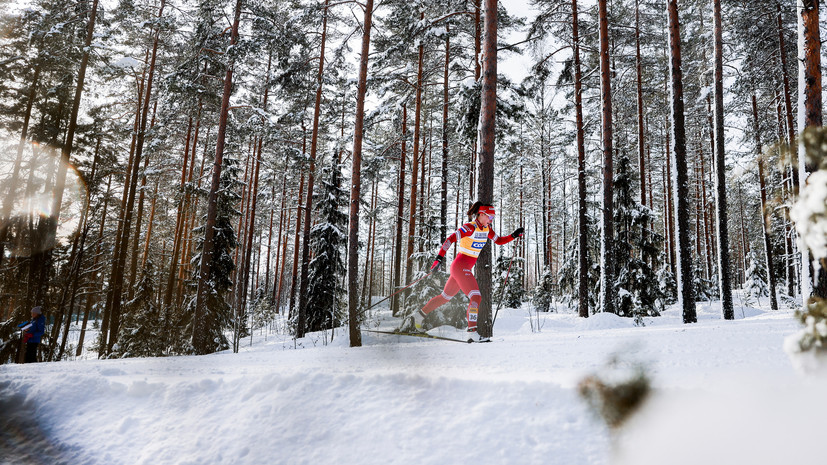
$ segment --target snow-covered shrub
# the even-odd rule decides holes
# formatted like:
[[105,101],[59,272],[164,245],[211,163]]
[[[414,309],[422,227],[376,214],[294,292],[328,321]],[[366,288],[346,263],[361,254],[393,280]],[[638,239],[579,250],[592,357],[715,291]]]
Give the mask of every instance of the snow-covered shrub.
[[769,296],[769,287],[766,280],[766,274],[765,270],[757,256],[756,252],[754,250],[749,252],[748,257],[749,265],[746,271],[746,279],[743,288],[747,293],[756,297],[764,297]]
[[156,288],[154,268],[152,261],[148,260],[141,277],[135,287],[134,299],[124,304],[123,320],[119,328],[118,342],[113,347],[111,357],[119,358],[134,357],[156,357],[166,355],[168,347],[167,323],[155,303],[153,297]]
[[494,286],[493,297],[497,307],[502,306],[506,308],[517,308],[521,305],[525,292],[523,288],[523,259],[518,257],[503,255],[498,256],[496,263],[494,276],[492,278]]
[[546,265],[537,285],[534,290],[533,301],[534,307],[539,311],[548,312],[553,301],[554,297],[554,288],[555,286],[553,274],[548,266]]
[[340,167],[336,165],[328,165],[322,170],[321,187],[314,195],[315,207],[318,217],[318,223],[310,230],[310,247],[312,251],[312,258],[308,266],[308,290],[305,327],[303,332],[314,332],[339,326],[344,319],[345,306],[343,300],[346,291],[340,277],[345,275],[345,248],[347,241],[346,233],[348,218],[346,214],[341,211],[340,207],[347,204],[347,194],[341,187]]

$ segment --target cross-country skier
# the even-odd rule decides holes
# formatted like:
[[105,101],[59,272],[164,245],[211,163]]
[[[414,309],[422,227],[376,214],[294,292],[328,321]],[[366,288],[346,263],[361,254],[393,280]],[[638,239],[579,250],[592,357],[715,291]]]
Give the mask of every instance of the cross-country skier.
[[478,311],[481,300],[481,296],[477,281],[471,271],[488,239],[493,240],[495,244],[501,245],[523,236],[525,230],[521,227],[517,229],[509,236],[501,237],[496,234],[491,226],[495,216],[495,210],[493,206],[477,201],[470,208],[467,213],[470,222],[462,225],[458,230],[447,237],[437,255],[431,267],[432,271],[440,269],[444,261],[446,252],[452,244],[458,242],[457,255],[450,266],[450,277],[440,295],[434,297],[420,310],[415,311],[412,315],[414,326],[419,331],[423,331],[422,324],[425,316],[448,301],[461,289],[470,299],[467,311],[468,332],[476,332]]

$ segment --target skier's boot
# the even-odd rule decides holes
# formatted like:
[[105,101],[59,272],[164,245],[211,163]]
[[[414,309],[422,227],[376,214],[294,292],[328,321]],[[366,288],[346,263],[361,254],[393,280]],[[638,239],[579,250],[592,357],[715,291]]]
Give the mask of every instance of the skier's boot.
[[413,323],[413,327],[415,331],[421,332],[425,332],[423,326],[423,322],[425,318],[425,314],[420,309],[413,312],[411,316]]
[[492,340],[488,337],[484,337],[479,334],[476,327],[467,329],[468,339],[469,342],[476,342],[478,343],[489,342]]

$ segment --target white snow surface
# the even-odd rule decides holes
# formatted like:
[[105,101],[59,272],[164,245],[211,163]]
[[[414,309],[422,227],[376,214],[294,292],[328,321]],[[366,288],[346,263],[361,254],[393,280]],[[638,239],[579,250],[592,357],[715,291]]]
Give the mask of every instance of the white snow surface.
[[[529,315],[529,309],[500,309],[492,344],[468,344],[363,332],[363,347],[348,348],[347,332],[339,329],[328,345],[320,333],[295,342],[286,335],[256,333],[242,345],[240,353],[227,352],[205,356],[109,360],[81,360],[0,367],[0,463],[135,464],[582,464],[737,464],[823,463],[819,432],[827,411],[823,398],[826,380],[797,374],[782,347],[784,337],[800,328],[791,310],[769,311],[764,306],[736,308],[736,321],[722,321],[719,304],[698,303],[699,323],[683,325],[678,306],[636,328],[631,320],[604,313],[583,320],[568,312]],[[646,366],[654,388],[651,398],[619,432],[610,432],[578,396],[576,386],[583,377],[598,372],[614,354]],[[384,310],[372,316],[370,325],[390,329],[395,323]],[[440,327],[429,332],[451,337],[463,337],[452,328]]]

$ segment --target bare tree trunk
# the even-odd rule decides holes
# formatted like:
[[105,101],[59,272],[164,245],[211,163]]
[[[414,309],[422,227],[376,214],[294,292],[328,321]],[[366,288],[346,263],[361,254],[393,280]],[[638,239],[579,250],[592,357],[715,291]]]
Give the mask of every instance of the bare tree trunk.
[[[180,187],[181,191],[181,199],[178,204],[176,225],[171,254],[169,272],[163,300],[163,306],[167,307],[171,304],[173,290],[175,286],[175,281],[178,265],[178,256],[181,250],[182,242],[184,235],[184,228],[187,199],[189,195],[186,188],[187,178],[187,170],[189,158],[191,129],[192,129],[192,118],[190,118],[185,143],[185,147]],[[197,118],[195,134],[197,139],[198,128],[200,121],[200,103],[199,105],[199,115]],[[192,147],[194,163],[195,143],[193,143]]]
[[[412,163],[410,205],[410,210],[408,228],[407,253],[406,260],[406,282],[411,282],[415,265],[412,260],[412,256],[414,252],[414,245],[416,234],[416,217],[417,211],[419,164],[422,156],[419,152],[419,141],[421,133],[421,121],[422,99],[424,56],[424,46],[422,40],[418,48],[418,62],[417,81],[415,103],[415,116],[412,153],[413,156]],[[424,22],[424,11],[420,16],[420,22]]]
[[[798,118],[799,134],[803,133],[806,128],[813,126],[822,126],[822,92],[820,58],[820,49],[819,12],[820,0],[800,0],[798,4],[799,54],[799,107]],[[821,266],[820,277],[813,275],[812,255],[806,245],[800,242],[801,258],[801,293],[805,305],[812,294],[827,299],[827,271]],[[800,183],[806,185],[809,174],[816,168],[806,159],[803,142],[799,142],[798,173]]]
[[39,62],[35,68],[29,91],[20,139],[18,144],[16,157],[9,182],[9,189],[3,200],[2,211],[2,215],[0,215],[0,265],[2,265],[5,255],[5,244],[8,234],[8,227],[12,209],[19,183],[18,179],[22,163],[24,149],[28,135],[28,131],[32,109],[37,93],[41,71],[41,66]]
[[321,108],[321,100],[323,88],[323,80],[325,47],[327,35],[327,25],[329,0],[325,0],[324,13],[320,49],[320,53],[313,123],[309,161],[307,192],[305,201],[303,241],[302,246],[301,277],[298,313],[296,324],[296,338],[304,337],[307,316],[306,312],[308,281],[307,277],[310,254],[309,249],[311,223],[312,203],[314,184],[315,165],[318,141],[319,123]]
[[585,318],[589,317],[588,298],[589,293],[588,278],[589,265],[588,248],[587,192],[586,175],[585,141],[582,99],[582,74],[581,67],[577,0],[572,0],[572,9],[573,13],[572,20],[574,52],[573,53],[575,78],[574,83],[574,90],[576,121],[576,131],[578,158],[578,252],[578,316]]
[[639,0],[635,0],[635,36],[636,58],[636,82],[637,104],[638,144],[641,204],[646,206],[646,175],[645,152],[644,125],[644,115],[642,85],[642,64],[640,48],[640,21]]
[[613,139],[612,116],[611,73],[609,58],[608,18],[606,0],[598,0],[600,55],[601,95],[602,105],[602,136],[603,170],[602,224],[601,247],[601,268],[602,274],[600,295],[601,299],[601,311],[607,313],[614,313],[614,269],[615,263],[613,249],[614,228],[613,219]]
[[[787,54],[786,50],[780,2],[776,1],[777,19],[777,27],[779,46],[780,69],[784,91],[784,102],[786,115],[787,129],[787,139],[793,159],[792,164],[795,168],[797,156],[794,140],[795,134],[795,127],[793,123],[793,115],[789,77],[787,62]],[[793,188],[797,191],[799,187],[799,178],[797,170],[793,168],[792,173]]]
[[[229,103],[232,92],[232,82],[235,63],[231,59],[225,74],[216,145],[216,152],[213,163],[211,186],[208,197],[207,210],[205,225],[205,234],[198,277],[191,343],[196,354],[201,355],[210,353],[212,349],[206,328],[210,327],[210,321],[212,317],[206,309],[207,294],[209,290],[209,278],[213,255],[215,228],[217,217],[217,200],[223,161]],[[238,33],[242,4],[242,0],[237,0],[231,34],[231,40],[230,47],[236,46],[238,39]]]
[[361,195],[361,169],[362,147],[364,128],[364,114],[371,27],[372,23],[373,0],[367,0],[365,6],[361,55],[358,82],[352,160],[351,194],[350,203],[348,241],[348,308],[350,347],[358,347],[362,345],[360,328],[361,318],[358,304],[359,300],[358,291],[358,243],[359,211]]
[[714,80],[713,90],[715,103],[714,108],[714,138],[715,148],[714,152],[715,166],[716,219],[718,262],[719,291],[724,319],[733,321],[734,315],[731,287],[726,188],[725,151],[723,89],[723,47],[721,17],[721,0],[713,0],[714,24]]
[[[120,321],[121,302],[124,277],[123,271],[127,253],[131,222],[137,184],[138,171],[142,154],[146,130],[149,109],[152,92],[152,88],[160,31],[160,26],[155,31],[153,49],[147,79],[140,125],[136,138],[135,153],[130,175],[130,186],[125,210],[123,214],[122,236],[115,239],[120,242],[118,260],[113,262],[113,266],[111,290],[112,295],[109,328],[109,336],[105,352],[109,353],[117,340]],[[162,17],[166,0],[161,0],[158,17]]]
[[691,240],[689,236],[688,173],[686,155],[686,146],[681,59],[680,48],[680,28],[678,14],[677,0],[668,0],[668,13],[670,48],[671,106],[673,144],[672,149],[674,160],[673,198],[675,199],[675,214],[677,218],[677,270],[678,296],[683,312],[683,323],[693,323],[697,322],[693,284],[691,253]]
[[778,310],[778,306],[776,294],[776,282],[774,270],[774,257],[771,240],[772,232],[772,212],[767,203],[766,187],[764,171],[764,165],[765,161],[762,152],[758,114],[757,98],[753,91],[752,99],[753,121],[753,127],[756,146],[756,157],[757,161],[761,196],[762,224],[763,228],[765,255],[765,262],[770,290],[770,301],[772,310]]
[[[401,257],[403,224],[406,160],[407,117],[407,108],[405,102],[402,105],[402,132],[399,176],[398,185],[398,193],[396,233],[394,252],[394,270],[392,292],[395,292],[401,285]],[[393,316],[399,315],[399,298],[398,294],[391,297],[391,308]]]
[[444,240],[447,235],[447,212],[448,168],[449,149],[448,142],[448,118],[449,96],[449,74],[450,52],[450,27],[446,24],[445,55],[443,85],[443,104],[442,127],[442,158],[441,169],[440,224],[440,240]]
[[[494,192],[494,165],[496,118],[497,54],[497,29],[498,25],[497,8],[497,0],[484,0],[485,9],[483,51],[484,58],[482,80],[481,105],[478,134],[479,146],[479,176],[477,186],[478,200],[492,205]],[[480,255],[475,269],[481,295],[479,314],[478,330],[481,337],[491,337],[493,333],[492,310],[492,272],[491,268],[492,258],[492,246],[489,244],[484,247]]]
[[[258,144],[254,152],[252,180],[252,192],[248,200],[249,209],[245,254],[243,258],[241,274],[240,278],[241,290],[239,301],[237,307],[237,324],[239,324],[240,318],[246,317],[247,296],[249,285],[249,278],[253,245],[253,239],[255,228],[256,213],[258,196],[259,176],[263,145],[263,136],[258,137]],[[268,61],[267,77],[265,81],[265,87],[262,106],[264,112],[267,113],[269,90],[271,61]],[[236,338],[236,343],[233,351],[238,352],[238,346],[239,338]]]
[[[294,244],[290,294],[288,312],[288,318],[293,319],[294,311],[296,304],[296,292],[299,282],[298,268],[299,264],[300,242],[302,227],[302,209],[304,190],[304,174],[305,168],[303,161],[300,167],[300,176],[299,191],[296,212],[296,226],[294,240]],[[303,135],[302,154],[302,159],[305,159],[306,149],[306,128],[303,123],[302,128]]]
[[[110,193],[112,176],[111,173],[108,177],[106,193],[104,197],[104,202],[99,231],[95,255],[91,270],[92,279],[90,284],[94,286],[95,274],[97,273],[98,263],[101,253],[102,246],[104,238],[104,233]],[[100,298],[95,299],[90,291],[86,297],[86,302],[83,321],[81,326],[78,343],[75,355],[79,357],[82,353],[87,325],[91,309],[94,302]],[[101,273],[101,280],[103,277],[103,273]],[[102,292],[102,285],[100,290]]]

